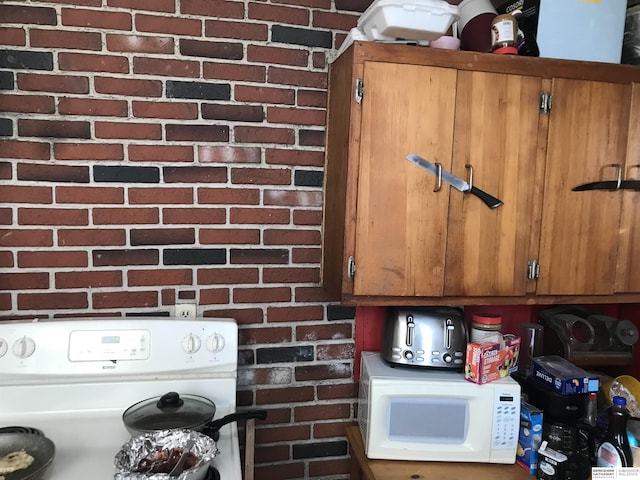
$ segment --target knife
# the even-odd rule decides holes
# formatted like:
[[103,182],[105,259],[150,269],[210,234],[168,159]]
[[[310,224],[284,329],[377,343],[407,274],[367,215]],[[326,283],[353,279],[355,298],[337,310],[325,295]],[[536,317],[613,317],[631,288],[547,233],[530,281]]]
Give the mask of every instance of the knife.
[[481,199],[488,207],[493,209],[498,207],[504,203],[497,198],[474,186],[471,186],[465,181],[451,173],[439,167],[425,159],[415,154],[409,154],[406,158],[413,163],[428,171],[436,176],[441,175],[441,178],[448,183],[461,192],[470,193]]
[[602,190],[607,190],[611,191],[620,190],[629,190],[640,191],[640,180],[622,180],[618,188],[618,182],[614,180],[610,180],[608,181],[601,181],[588,183],[574,187],[572,190],[575,191]]

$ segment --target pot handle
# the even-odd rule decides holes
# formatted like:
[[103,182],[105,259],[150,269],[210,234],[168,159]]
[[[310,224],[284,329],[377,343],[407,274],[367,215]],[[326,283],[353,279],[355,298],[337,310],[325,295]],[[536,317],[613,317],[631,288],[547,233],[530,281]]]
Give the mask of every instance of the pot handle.
[[248,410],[246,411],[236,412],[225,416],[219,419],[212,421],[205,425],[205,432],[209,431],[213,433],[217,432],[221,427],[227,424],[238,420],[245,419],[256,419],[265,420],[267,416],[267,410]]

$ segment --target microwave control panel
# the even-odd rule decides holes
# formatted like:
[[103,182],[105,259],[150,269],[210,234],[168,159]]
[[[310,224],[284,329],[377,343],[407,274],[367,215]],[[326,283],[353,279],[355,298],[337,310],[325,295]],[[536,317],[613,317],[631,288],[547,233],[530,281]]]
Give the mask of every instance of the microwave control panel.
[[497,390],[494,405],[494,416],[492,438],[492,449],[513,449],[517,447],[520,419],[520,397],[513,394]]

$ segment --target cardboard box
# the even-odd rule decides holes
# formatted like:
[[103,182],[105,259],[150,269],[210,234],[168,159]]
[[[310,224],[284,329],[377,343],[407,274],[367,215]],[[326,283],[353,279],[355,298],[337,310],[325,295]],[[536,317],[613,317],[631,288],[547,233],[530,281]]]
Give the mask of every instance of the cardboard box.
[[520,346],[520,337],[513,335],[503,335],[502,342],[486,342],[468,343],[466,348],[465,379],[478,384],[484,384],[507,376],[517,371],[517,364]]
[[517,450],[516,455],[516,463],[525,469],[529,474],[534,475],[537,473],[538,459],[538,450],[542,442],[543,426],[543,414],[542,410],[522,400],[520,414],[520,426]]
[[533,358],[532,372],[532,376],[535,380],[548,386],[563,395],[585,394],[592,392],[598,392],[599,386],[599,377],[591,375],[564,358],[557,355],[548,355]]

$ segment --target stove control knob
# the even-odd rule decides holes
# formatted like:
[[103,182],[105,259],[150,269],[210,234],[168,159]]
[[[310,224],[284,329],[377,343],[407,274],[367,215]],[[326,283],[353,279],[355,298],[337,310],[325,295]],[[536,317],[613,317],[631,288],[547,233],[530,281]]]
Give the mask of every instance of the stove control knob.
[[210,352],[215,353],[222,351],[225,345],[225,340],[223,336],[217,333],[215,333],[209,337],[208,336],[207,343],[207,348]]
[[196,335],[191,333],[185,337],[182,342],[182,346],[184,351],[189,354],[194,354],[200,349],[201,345],[201,339]]
[[8,349],[8,342],[4,339],[0,338],[0,358],[4,356],[7,353]]
[[35,352],[36,346],[35,342],[32,338],[24,336],[14,342],[12,350],[16,357],[24,359],[30,357]]

